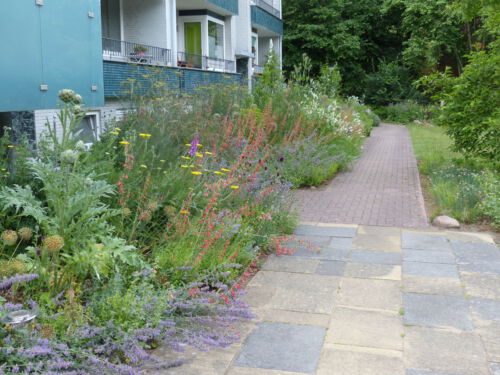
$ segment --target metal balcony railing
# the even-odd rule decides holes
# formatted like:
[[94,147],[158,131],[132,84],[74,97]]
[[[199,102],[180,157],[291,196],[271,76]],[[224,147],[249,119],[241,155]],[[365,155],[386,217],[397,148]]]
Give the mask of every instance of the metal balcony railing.
[[274,7],[272,1],[264,0],[254,0],[255,4],[259,7],[278,18],[280,18],[280,11]]
[[264,70],[264,66],[254,65],[253,68],[253,73],[256,74],[263,74]]
[[169,49],[143,44],[124,41],[107,38],[102,38],[103,58],[106,60],[124,61],[134,63],[156,65],[173,65],[174,61],[171,49]]
[[177,64],[179,67],[183,67],[199,69],[206,70],[226,72],[235,72],[235,61],[194,54],[183,52],[178,52],[178,59]]

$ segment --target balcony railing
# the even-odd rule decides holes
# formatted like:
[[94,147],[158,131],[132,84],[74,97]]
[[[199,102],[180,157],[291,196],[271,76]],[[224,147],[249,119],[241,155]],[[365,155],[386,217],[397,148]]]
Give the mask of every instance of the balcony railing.
[[200,55],[183,52],[178,52],[178,59],[177,64],[179,67],[183,67],[199,69],[206,70],[226,72],[235,72],[235,61],[216,58]]
[[265,0],[254,0],[255,4],[259,7],[278,18],[280,18],[280,11],[274,7],[273,3],[269,1]]
[[253,72],[254,74],[258,74],[262,75],[264,71],[264,66],[262,66],[254,65],[253,68]]
[[159,47],[124,41],[116,40],[108,38],[102,38],[103,56],[104,60],[118,61],[122,61],[134,63],[154,65],[173,65],[174,61],[171,50]]

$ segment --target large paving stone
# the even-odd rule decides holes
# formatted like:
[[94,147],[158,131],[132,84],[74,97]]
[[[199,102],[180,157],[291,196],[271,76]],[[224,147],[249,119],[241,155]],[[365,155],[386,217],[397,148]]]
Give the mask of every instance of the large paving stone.
[[476,261],[468,263],[462,262],[458,265],[460,271],[469,272],[476,272],[488,274],[493,274],[500,275],[500,262],[490,261],[492,262],[484,261]]
[[433,294],[438,295],[458,296],[463,298],[464,294],[464,290],[461,285],[460,280],[455,278],[438,278],[409,275],[403,275],[402,279],[403,283],[403,289],[405,293]]
[[341,261],[332,261],[322,260],[324,261],[320,261],[316,269],[316,273],[320,275],[343,276],[346,263]]
[[356,234],[357,226],[322,226],[298,225],[295,231],[295,235],[317,236],[340,237],[354,237]]
[[457,375],[455,374],[451,374],[447,373],[447,374],[442,373],[438,373],[434,371],[421,370],[417,370],[407,369],[405,375]]
[[447,231],[446,235],[449,240],[452,240],[466,242],[482,242],[494,244],[494,240],[493,240],[492,236],[486,233],[477,233],[465,232],[451,231]]
[[455,256],[451,252],[435,251],[419,250],[405,249],[403,252],[403,260],[407,262],[433,263],[455,264],[456,262]]
[[381,264],[374,264],[352,263],[348,263],[345,269],[344,276],[362,278],[378,279],[391,280],[401,280],[401,266],[397,266]]
[[330,314],[305,313],[303,312],[284,310],[274,309],[268,308],[270,309],[256,310],[254,309],[255,314],[258,316],[261,321],[268,321],[272,322],[294,324],[316,326],[328,328],[330,320]]
[[313,249],[301,247],[295,249],[294,253],[290,256],[294,257],[314,259],[325,260],[336,260],[343,261],[348,259],[350,251],[348,247],[350,246],[350,239],[346,239],[342,238],[341,243],[337,243],[337,245],[342,246],[346,246],[346,248],[332,247],[323,247],[320,249]]
[[318,368],[317,375],[404,375],[404,365],[400,356],[361,351],[356,348],[343,347],[339,345],[328,345],[323,351]]
[[473,330],[472,322],[469,317],[469,307],[467,301],[463,298],[458,297],[408,293],[403,296],[404,320],[405,324],[436,327],[451,327],[464,330]]
[[[260,369],[243,367],[233,366],[229,370],[225,375],[300,375],[305,373],[301,373],[284,371],[265,369]],[[195,375],[206,375],[201,372]]]
[[285,256],[270,256],[261,269],[269,271],[295,272],[302,273],[314,273],[319,263],[319,260],[311,259],[305,259],[293,257]]
[[399,311],[402,303],[402,294],[399,281],[349,278],[343,277],[340,286],[340,290],[336,302],[337,305],[349,306],[361,308],[386,310],[391,311]]
[[457,258],[457,262],[461,271],[475,272],[479,272],[491,274],[496,274],[500,275],[500,252],[495,244],[456,241],[452,241],[453,250]]
[[401,235],[401,229],[397,227],[393,227],[371,226],[367,226],[361,225],[359,226],[358,227],[357,234],[360,235],[375,235],[393,237],[400,237]]
[[401,240],[400,236],[386,236],[378,234],[358,234],[353,241],[353,249],[362,250],[380,251],[387,252],[401,252]]
[[402,236],[402,248],[407,249],[423,250],[446,251],[450,251],[450,245],[446,238],[446,237],[440,235],[420,234],[409,232],[403,231]]
[[471,309],[474,315],[483,320],[493,320],[500,321],[500,301],[488,300],[489,299],[472,298],[470,301]]
[[403,337],[402,339],[403,328],[401,318],[397,313],[377,311],[370,311],[340,307],[336,307],[333,311],[329,328],[326,339],[326,343],[350,345],[396,350],[402,350],[403,346]]
[[371,251],[353,250],[350,254],[349,261],[357,263],[377,264],[394,265],[401,265],[402,261],[401,253],[395,252]]
[[500,300],[500,276],[498,275],[478,273],[476,272],[461,272],[460,274],[462,282],[464,283],[466,292],[469,296],[489,299],[493,299]]
[[234,365],[242,367],[260,368],[314,374],[319,360],[325,333],[325,329],[320,327],[266,322],[257,324],[259,325],[248,337],[244,347],[235,361]]
[[[249,288],[270,288],[274,292],[267,294],[263,293],[266,298],[263,302],[255,301],[251,305],[257,308],[263,308],[325,314],[331,311],[336,295],[336,291],[340,281],[340,277],[326,276],[322,275],[266,271],[260,271],[252,280],[249,285]],[[268,300],[269,296],[271,296],[272,300]]]
[[405,363],[408,369],[425,370],[437,373],[460,375],[489,375],[489,371],[486,363],[486,356],[479,335],[468,331],[464,332],[455,331],[423,327],[405,327],[406,331],[404,349]]
[[476,328],[475,332],[479,334],[482,340],[485,349],[487,354],[488,361],[496,362],[500,362],[500,322],[496,321],[492,321],[480,320],[475,317],[474,322]]
[[312,289],[308,291],[304,290],[298,290],[283,288],[279,287],[274,295],[269,307],[275,309],[287,310],[310,313],[325,314],[330,313],[333,307],[335,297],[335,293],[330,291],[328,292]]
[[410,262],[404,261],[402,270],[404,275],[412,275],[429,277],[442,278],[459,278],[457,267],[456,265],[448,264],[432,263]]
[[337,288],[341,277],[328,276],[313,274],[306,274],[285,272],[263,271],[259,271],[248,285],[250,286],[261,286],[275,288],[282,288],[292,290],[310,291],[314,290],[326,292],[334,292]]
[[458,264],[465,264],[472,263],[480,261],[493,262],[500,262],[500,252],[496,245],[492,244],[485,243],[473,242],[451,241],[452,248],[457,258]]
[[310,247],[310,248],[329,245],[331,241],[331,237],[325,236],[310,236],[294,235],[293,238],[286,242],[286,246],[297,247]]

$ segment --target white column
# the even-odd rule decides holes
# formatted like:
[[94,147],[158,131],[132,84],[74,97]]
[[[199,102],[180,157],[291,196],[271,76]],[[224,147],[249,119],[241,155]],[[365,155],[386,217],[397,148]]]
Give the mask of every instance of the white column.
[[176,0],[165,0],[166,2],[167,31],[167,41],[168,45],[167,48],[171,50],[172,56],[172,60],[170,63],[175,66],[177,59],[177,17]]

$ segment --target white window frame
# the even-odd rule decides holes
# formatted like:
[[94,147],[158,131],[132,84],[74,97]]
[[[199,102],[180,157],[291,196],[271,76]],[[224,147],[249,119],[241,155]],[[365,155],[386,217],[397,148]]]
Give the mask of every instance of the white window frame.
[[[84,119],[87,117],[94,117],[95,119],[95,129],[93,129],[95,134],[96,142],[100,141],[100,136],[102,131],[101,124],[101,120],[100,115],[101,115],[100,111],[88,111],[85,116]],[[85,145],[88,149],[89,148],[93,145],[93,142],[86,142]],[[92,120],[91,123],[92,125]]]
[[259,62],[258,58],[259,54],[258,55],[259,47],[259,38],[257,33],[253,32],[251,34],[251,47],[255,47],[253,45],[253,40],[254,36],[256,38],[256,42],[255,51],[253,59],[253,65],[259,65],[258,62]]
[[179,16],[179,27],[178,31],[179,35],[178,41],[179,51],[185,52],[185,46],[184,25],[185,23],[196,22],[200,22],[201,26],[202,56],[209,56],[209,47],[208,24],[208,20],[218,24],[222,25],[223,29],[222,38],[223,36],[223,47],[222,49],[223,55],[222,59],[225,59],[226,53],[225,22],[209,15],[201,15],[199,16]]

